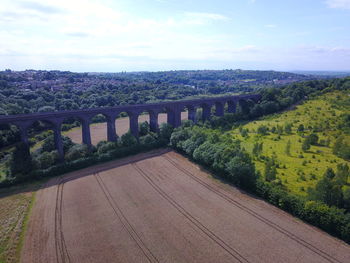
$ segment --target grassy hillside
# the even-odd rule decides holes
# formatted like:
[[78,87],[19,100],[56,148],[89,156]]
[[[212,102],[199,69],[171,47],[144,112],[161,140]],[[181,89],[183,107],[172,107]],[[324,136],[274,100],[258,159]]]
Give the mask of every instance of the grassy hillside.
[[[325,94],[316,98],[309,100],[289,111],[269,116],[247,124],[240,128],[232,131],[233,136],[242,140],[242,144],[252,155],[257,168],[263,176],[266,162],[266,157],[270,158],[274,158],[277,164],[277,178],[289,191],[302,195],[306,195],[307,187],[314,187],[318,179],[319,180],[329,166],[335,170],[338,163],[350,163],[336,156],[332,152],[332,148],[336,138],[340,135],[345,135],[345,141],[350,142],[350,136],[343,133],[339,128],[342,113],[350,113],[350,91],[344,91],[342,92],[338,91]],[[302,144],[307,136],[313,133],[319,137],[319,145],[313,146],[306,152],[302,150]],[[258,151],[258,154],[253,154],[253,150],[257,143],[262,143],[262,150]],[[291,125],[291,132],[286,132],[285,127]],[[290,148],[289,155],[287,148],[288,141],[290,141]],[[300,125],[304,126],[304,131],[297,131],[301,129]]]

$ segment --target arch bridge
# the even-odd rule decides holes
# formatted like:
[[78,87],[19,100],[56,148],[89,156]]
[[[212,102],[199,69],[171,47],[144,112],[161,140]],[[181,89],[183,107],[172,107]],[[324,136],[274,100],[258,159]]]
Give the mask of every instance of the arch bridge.
[[256,94],[249,95],[243,95],[216,97],[210,98],[187,100],[149,104],[131,105],[100,108],[65,111],[14,115],[0,116],[0,124],[5,124],[14,125],[19,128],[21,136],[21,141],[29,147],[28,130],[36,121],[43,121],[51,124],[54,135],[55,146],[61,159],[64,157],[63,144],[61,136],[61,127],[63,122],[69,118],[77,118],[81,121],[82,127],[82,140],[85,145],[91,146],[90,125],[94,116],[101,114],[106,117],[107,125],[107,141],[117,141],[115,120],[121,112],[126,112],[129,117],[131,133],[138,138],[138,118],[141,113],[148,112],[150,117],[150,129],[154,132],[158,132],[158,114],[165,111],[167,115],[167,122],[175,128],[181,125],[181,112],[186,108],[188,112],[188,119],[195,122],[196,112],[198,108],[202,108],[202,120],[210,120],[212,107],[215,106],[215,116],[224,116],[225,104],[227,104],[227,111],[230,113],[235,113],[238,104],[242,101],[252,100],[256,102],[262,97]]

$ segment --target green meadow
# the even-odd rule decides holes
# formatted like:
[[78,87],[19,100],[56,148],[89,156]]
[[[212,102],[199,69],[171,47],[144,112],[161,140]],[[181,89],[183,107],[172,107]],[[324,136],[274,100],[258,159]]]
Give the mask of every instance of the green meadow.
[[[350,94],[347,90],[342,92],[338,91],[329,93],[310,99],[290,110],[278,114],[270,115],[244,125],[239,129],[235,129],[231,132],[234,137],[240,139],[244,148],[251,153],[257,168],[263,176],[265,167],[265,157],[274,158],[277,164],[277,180],[290,191],[297,194],[306,196],[308,187],[314,187],[317,182],[329,167],[335,170],[338,164],[343,163],[350,165],[350,162],[344,160],[335,156],[332,152],[332,148],[336,138],[340,135],[345,136],[346,141],[350,142],[350,136],[342,133],[338,127],[341,114],[350,113]],[[307,151],[302,151],[302,144],[306,137],[312,133],[316,134],[319,138],[319,145],[313,146]],[[255,143],[262,143],[262,151],[257,155],[252,153]],[[265,125],[268,130],[265,134],[258,133],[258,128]],[[286,124],[291,126],[291,132],[287,133],[285,129]],[[304,125],[304,131],[297,131],[300,125]],[[242,136],[242,128],[247,130],[245,137]],[[287,150],[288,141],[290,141],[290,151]]]

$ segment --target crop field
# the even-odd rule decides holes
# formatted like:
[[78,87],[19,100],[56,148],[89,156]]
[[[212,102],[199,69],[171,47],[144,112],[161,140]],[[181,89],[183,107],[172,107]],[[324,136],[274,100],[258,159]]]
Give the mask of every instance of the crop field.
[[[99,142],[107,139],[107,123],[97,123],[90,125],[91,139],[93,145],[95,145]],[[116,122],[116,127],[117,135],[120,136],[128,132],[129,128],[129,118],[119,118]],[[76,143],[82,143],[82,131],[80,126],[69,131],[63,133],[64,135],[69,137]],[[159,124],[163,123],[167,121],[167,114],[163,113],[158,115],[158,122]],[[139,115],[139,123],[147,121],[149,122],[149,115]],[[181,117],[183,119],[187,119],[187,112],[182,112]]]
[[34,203],[35,193],[38,187],[39,186],[34,184],[27,186],[0,190],[0,262],[3,263],[18,262],[20,257],[20,251],[23,244],[24,234],[26,226],[29,216],[32,204]]
[[213,179],[209,173],[176,153],[164,149],[141,154],[81,170],[61,177],[51,179],[37,194],[22,253],[22,262],[205,262],[350,262],[350,247],[344,243],[311,226],[305,224],[280,210],[233,187]]
[[[341,114],[350,112],[350,105],[344,102],[349,101],[349,94],[345,92],[332,92],[308,101],[292,110],[280,114],[276,114],[247,124],[241,128],[248,129],[248,137],[242,137],[237,128],[231,132],[233,136],[242,140],[242,145],[252,154],[254,143],[263,143],[262,156],[274,157],[278,164],[277,172],[277,176],[288,189],[293,192],[302,195],[306,195],[307,187],[314,187],[318,179],[320,179],[328,167],[332,168],[336,171],[336,166],[341,163],[350,163],[334,155],[332,149],[336,136],[341,134],[337,126]],[[317,127],[320,131],[316,133],[323,145],[313,146],[306,152],[302,151],[302,143],[305,137],[311,133],[311,129]],[[263,175],[265,166],[262,159],[253,156],[257,168]],[[267,135],[257,134],[258,126],[264,125],[270,129]],[[284,128],[287,124],[292,124],[292,131],[289,135],[285,131],[278,133],[278,126]],[[297,129],[301,123],[305,128],[305,132],[298,132]],[[289,140],[290,142],[290,154],[286,154],[286,148]],[[276,127],[276,132],[271,132],[272,127]],[[345,135],[347,140],[350,141],[350,136]]]

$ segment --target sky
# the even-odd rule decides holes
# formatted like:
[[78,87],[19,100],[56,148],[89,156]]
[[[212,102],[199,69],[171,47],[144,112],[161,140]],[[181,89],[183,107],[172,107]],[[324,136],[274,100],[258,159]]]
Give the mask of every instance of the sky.
[[0,11],[0,70],[8,69],[17,70],[33,69],[52,70],[67,70],[79,72],[161,71],[166,70],[207,69],[237,69],[278,70],[282,71],[305,70],[350,71],[350,0],[168,0],[5,0],[1,0]]

